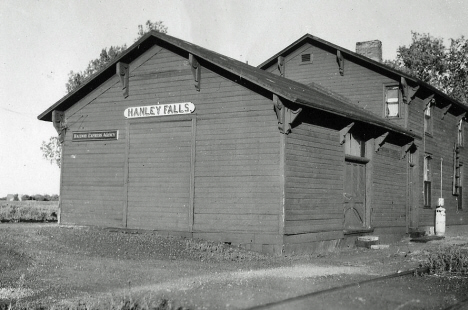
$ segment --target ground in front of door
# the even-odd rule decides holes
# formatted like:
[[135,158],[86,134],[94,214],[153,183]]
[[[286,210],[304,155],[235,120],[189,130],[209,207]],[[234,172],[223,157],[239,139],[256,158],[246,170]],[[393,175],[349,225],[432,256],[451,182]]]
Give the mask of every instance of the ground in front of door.
[[[103,309],[121,302],[122,298],[148,303],[155,300],[169,300],[174,305],[192,309],[243,309],[341,285],[416,267],[426,260],[430,252],[454,243],[468,248],[468,234],[448,234],[445,239],[422,244],[404,240],[383,250],[349,249],[323,255],[284,257],[271,257],[226,245],[146,233],[131,233],[82,227],[60,227],[55,224],[0,224],[0,304],[19,303],[20,307],[24,306],[51,305],[77,308],[79,304]],[[318,296],[282,306],[278,309],[380,309],[442,309],[466,297],[468,278],[431,276],[418,277],[408,276],[391,280],[383,281]]]

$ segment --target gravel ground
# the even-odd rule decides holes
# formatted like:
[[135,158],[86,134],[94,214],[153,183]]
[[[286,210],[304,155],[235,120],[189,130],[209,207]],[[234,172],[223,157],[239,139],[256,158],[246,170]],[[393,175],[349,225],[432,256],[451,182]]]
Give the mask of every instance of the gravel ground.
[[[468,246],[467,235],[450,235],[444,240],[421,245],[404,240],[384,250],[349,249],[323,255],[309,255],[289,257],[271,257],[228,245],[146,233],[126,233],[122,231],[82,227],[60,227],[55,224],[0,224],[0,303],[19,302],[26,305],[77,305],[81,303],[96,304],[109,301],[114,302],[125,296],[144,300],[165,298],[191,309],[242,309],[339,285],[417,267],[426,260],[431,250],[454,244]],[[468,290],[468,281],[424,277],[424,281],[413,277],[407,281],[408,287],[417,288],[421,282],[421,290],[413,289],[414,293],[395,291],[394,295],[402,300],[396,299],[394,308],[403,305],[414,306],[418,309],[423,309],[430,305],[436,310],[438,305],[432,299],[450,292],[448,301],[441,298],[443,306],[460,299]],[[373,300],[368,294],[357,297],[362,292],[353,292],[352,297],[359,309],[370,306],[363,301]],[[339,297],[324,302],[320,306],[338,305]],[[379,286],[371,286],[366,292],[378,291]],[[432,292],[429,296],[421,297],[424,291]],[[428,302],[411,303],[413,299]]]

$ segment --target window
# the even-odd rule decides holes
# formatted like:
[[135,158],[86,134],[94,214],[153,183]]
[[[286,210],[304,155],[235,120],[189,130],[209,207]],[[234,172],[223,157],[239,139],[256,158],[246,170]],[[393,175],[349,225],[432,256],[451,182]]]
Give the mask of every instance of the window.
[[410,167],[414,167],[415,166],[414,157],[414,152],[410,151],[408,151],[407,154],[408,159],[408,163]]
[[457,193],[458,193],[457,200],[457,210],[462,210],[463,208],[463,181],[464,177],[463,172],[463,163],[460,163],[459,168],[458,184]]
[[431,159],[432,159],[430,155],[426,155],[424,158],[424,207],[431,207],[431,184],[432,178]]
[[463,120],[460,120],[458,125],[457,128],[457,144],[460,148],[461,147],[464,145],[464,140],[463,129],[464,131],[463,124]]
[[351,133],[347,133],[345,143],[345,154],[348,155],[359,157],[365,157],[365,142],[362,138],[355,134]]
[[387,118],[391,118],[400,117],[400,102],[399,95],[400,91],[398,86],[391,86],[385,88],[385,117]]
[[432,135],[433,122],[432,113],[432,105],[430,102],[426,107],[424,111],[424,132]]

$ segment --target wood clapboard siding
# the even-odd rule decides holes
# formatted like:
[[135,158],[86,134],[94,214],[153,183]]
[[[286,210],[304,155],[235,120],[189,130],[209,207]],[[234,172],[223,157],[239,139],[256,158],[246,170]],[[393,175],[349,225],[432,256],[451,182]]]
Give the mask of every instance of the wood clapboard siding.
[[163,122],[140,122],[130,123],[129,136],[128,180],[128,202],[127,227],[160,230],[189,231],[189,206],[192,128],[192,120],[185,121]]
[[[71,125],[68,132],[119,129],[118,141],[77,143],[70,141],[71,135],[67,134],[65,167],[62,189],[64,219],[70,223],[92,224],[118,227],[126,220],[128,227],[176,231],[190,231],[190,216],[192,216],[194,234],[222,241],[234,236],[237,243],[257,243],[256,248],[282,242],[278,235],[281,222],[281,203],[279,179],[279,155],[280,137],[272,101],[202,66],[201,92],[196,91],[191,70],[186,58],[159,47],[154,47],[130,64],[129,97],[124,99],[119,79],[115,76],[66,111],[67,123]],[[192,116],[171,116],[126,120],[122,114],[127,107],[191,101],[197,108]],[[183,117],[196,117],[196,126],[193,130],[191,121],[183,121]],[[190,211],[191,186],[193,186],[193,215]],[[125,169],[128,169],[128,185],[124,185]],[[128,201],[124,209],[125,197]]]
[[[419,143],[420,157],[419,177],[421,186],[419,200],[419,220],[420,226],[434,226],[435,210],[437,204],[438,198],[442,196],[445,200],[446,216],[446,225],[461,225],[468,224],[468,201],[464,194],[463,205],[466,207],[462,210],[457,210],[457,197],[452,194],[453,175],[454,171],[453,162],[453,150],[454,146],[457,141],[457,117],[451,109],[445,116],[440,108],[444,103],[440,102],[432,108],[433,120],[433,130],[431,135],[424,134],[424,103],[422,99],[417,97],[411,102],[410,119],[414,119],[414,127],[423,138]],[[432,156],[431,164],[432,168],[432,195],[431,199],[432,203],[430,208],[424,207],[423,196],[423,161],[426,153]],[[464,165],[465,178],[462,178],[464,189],[467,186],[466,177],[468,158],[468,149],[466,146],[460,149],[460,160]],[[466,122],[464,122],[465,146],[468,141],[467,135],[468,131]],[[442,160],[442,194],[440,188],[441,186],[441,158]]]
[[[420,172],[414,184],[413,205],[418,208],[416,218],[420,226],[433,226],[437,199],[441,194],[445,199],[445,207],[447,211],[447,225],[467,224],[468,218],[468,201],[465,189],[463,200],[464,210],[457,210],[457,197],[452,195],[453,159],[453,147],[456,136],[456,116],[462,112],[451,109],[444,117],[440,108],[449,104],[436,97],[437,105],[433,111],[434,127],[432,135],[424,135],[424,99],[430,95],[429,91],[419,90],[409,104],[402,104],[400,113],[401,117],[390,121],[407,128],[423,138],[415,141],[418,148],[418,166],[414,168]],[[319,43],[307,42],[289,54],[285,56],[285,77],[307,84],[312,82],[322,86],[349,99],[355,104],[383,118],[384,114],[383,106],[385,86],[398,85],[399,79],[389,75],[383,71],[374,71],[367,68],[364,62],[352,61],[344,55],[344,75],[340,76],[336,56],[336,50],[323,46]],[[406,204],[397,207],[395,202],[403,203],[408,194],[401,186],[401,179],[389,177],[394,171],[390,168],[384,168],[383,158],[377,154],[376,159],[380,166],[376,168],[372,178],[376,183],[377,188],[372,191],[376,197],[372,199],[373,216],[377,222],[371,225],[404,225],[404,212]],[[423,208],[423,161],[425,153],[432,155],[432,208]],[[461,151],[460,157],[464,165],[464,172],[466,175],[468,158],[468,147],[464,147]],[[301,64],[301,55],[305,53],[310,53],[313,59],[311,63]],[[443,157],[443,184],[442,195],[440,192],[440,161]],[[404,174],[403,165],[393,157],[390,162],[395,162],[398,167],[398,173]],[[279,75],[276,63],[266,69]],[[391,195],[384,192],[383,188],[387,188],[392,191]],[[467,125],[465,121],[465,140],[468,132]],[[464,188],[468,185],[464,177]]]
[[[365,67],[355,62],[348,59],[344,56],[344,75],[340,76],[338,64],[336,58],[336,50],[324,49],[310,43],[306,43],[285,57],[285,77],[306,84],[314,83],[322,86],[349,99],[355,104],[370,112],[382,117],[384,116],[384,85],[399,85],[399,80],[395,80]],[[404,118],[406,106],[402,105],[401,117],[388,120],[405,127],[405,120]],[[301,63],[301,55],[305,53],[310,53],[313,60],[311,63]],[[266,70],[272,72],[277,72],[277,66],[274,65]]]
[[[61,224],[72,224],[103,225],[116,227],[121,226],[122,218],[123,195],[122,191],[123,179],[124,145],[121,140],[109,141],[79,142],[71,142],[71,134],[67,134],[64,149],[62,168],[63,170],[61,184]],[[81,130],[76,128],[72,116],[68,121],[70,125],[69,132]],[[110,129],[108,127],[95,129]],[[115,124],[110,128],[115,129]]]
[[406,227],[406,214],[407,194],[406,190],[407,184],[407,163],[406,159],[400,159],[401,151],[398,147],[392,145],[386,144],[374,155],[373,196],[373,200],[371,216],[371,222],[373,227]]
[[286,139],[285,166],[285,243],[299,243],[338,239],[342,237],[343,221],[342,199],[343,187],[343,175],[344,153],[343,147],[339,144],[338,133],[333,130],[305,123],[303,123],[293,129]]
[[[223,98],[217,98],[220,106],[210,109],[210,113],[200,117],[197,121],[196,155],[195,174],[195,189],[194,232],[232,232],[255,233],[253,239],[258,235],[278,234],[279,228],[280,197],[279,172],[279,133],[277,127],[277,122],[270,102],[263,100],[259,101],[257,97],[245,90],[241,101],[225,103]],[[262,109],[248,111],[248,105],[256,102]],[[239,106],[234,110],[231,106],[232,113],[223,112],[228,105]],[[279,241],[273,238],[275,243]]]

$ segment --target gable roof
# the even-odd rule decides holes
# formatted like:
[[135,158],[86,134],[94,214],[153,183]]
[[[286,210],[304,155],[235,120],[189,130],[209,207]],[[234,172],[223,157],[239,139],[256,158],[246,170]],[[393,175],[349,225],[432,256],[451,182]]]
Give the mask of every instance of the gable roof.
[[449,103],[460,108],[465,112],[468,112],[468,106],[450,97],[433,86],[421,80],[389,66],[339,46],[317,37],[310,34],[306,34],[282,50],[256,67],[265,70],[276,63],[279,56],[285,56],[291,53],[299,47],[306,43],[317,43],[322,46],[326,47],[330,49],[339,50],[342,54],[346,55],[348,59],[352,59],[360,61],[364,63],[371,68],[383,71],[390,75],[393,75],[399,77],[404,77],[405,79],[425,88],[439,97],[442,98]]
[[193,54],[201,64],[209,64],[235,75],[281,97],[299,105],[335,114],[356,121],[373,125],[398,134],[413,138],[415,134],[399,126],[372,114],[356,106],[345,98],[322,87],[314,84],[308,86],[260,69],[220,54],[168,35],[153,31],[146,34],[131,46],[116,59],[88,79],[79,87],[62,98],[38,116],[38,120],[51,121],[51,115],[54,110],[64,111],[70,107],[104,82],[116,74],[116,64],[121,61],[128,64],[154,45],[159,45],[178,50],[187,54]]

